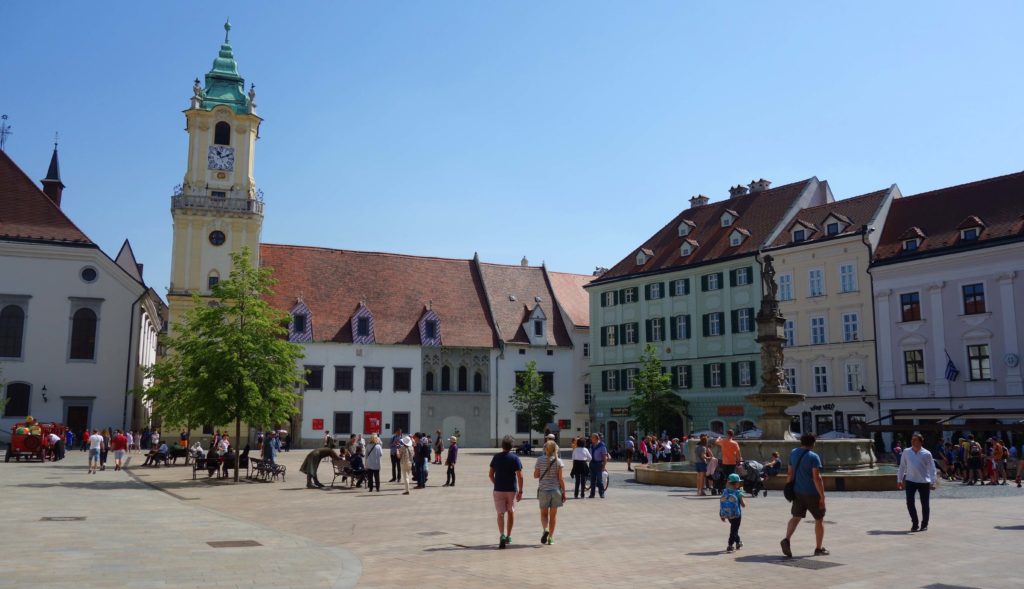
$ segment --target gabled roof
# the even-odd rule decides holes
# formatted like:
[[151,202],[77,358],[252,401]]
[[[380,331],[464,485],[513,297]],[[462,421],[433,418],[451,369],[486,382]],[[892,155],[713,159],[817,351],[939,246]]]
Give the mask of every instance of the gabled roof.
[[547,318],[545,329],[548,345],[571,346],[571,340],[561,314],[555,311],[555,296],[546,279],[544,267],[479,263],[480,270],[490,302],[490,306],[502,340],[509,343],[530,344],[530,339],[523,327],[524,322],[536,305],[540,306]]
[[576,327],[589,327],[590,323],[589,310],[589,296],[583,287],[595,278],[591,275],[585,275],[554,272],[548,272],[549,281],[554,292],[558,303],[568,317],[569,321]]
[[[640,246],[655,251],[654,256],[638,267],[632,254],[619,262],[594,282],[599,283],[632,275],[696,264],[712,262],[722,258],[754,254],[803,193],[815,180],[814,178],[687,209],[683,211]],[[751,236],[739,246],[730,246],[728,237],[734,227],[721,227],[720,216],[727,211],[744,220],[744,226]],[[688,239],[678,236],[678,226],[685,220],[693,221],[695,227]],[[690,255],[683,259],[680,255],[681,244],[687,240],[702,244]]]
[[786,229],[775,238],[770,247],[778,247],[793,244],[791,232],[800,225],[812,230],[805,240],[798,243],[802,244],[836,236],[828,236],[824,230],[826,220],[830,217],[834,217],[848,224],[837,235],[850,235],[858,232],[873,219],[892,188],[885,189],[800,210]]
[[[1024,172],[1020,172],[896,199],[892,202],[874,261],[881,263],[901,261],[930,255],[952,253],[974,247],[983,247],[996,242],[1024,239]],[[961,222],[971,215],[985,220],[985,227],[976,240],[961,242],[959,229]],[[925,237],[915,251],[904,251],[902,246],[903,235],[916,226]]]
[[483,286],[471,260],[463,260],[273,244],[260,244],[261,266],[274,268],[274,277],[278,282],[268,300],[274,307],[287,312],[300,295],[312,314],[315,341],[352,342],[351,317],[362,300],[373,313],[375,340],[377,344],[420,344],[418,323],[427,305],[438,314],[444,346],[496,347],[497,341],[487,309]]
[[130,276],[141,283],[144,283],[141,269],[142,265],[138,263],[129,241],[126,239],[118,253],[115,257],[114,262]]
[[984,228],[985,224],[979,217],[974,215],[970,215],[961,222],[957,227],[958,230],[968,229],[977,227]]
[[40,189],[13,161],[6,153],[0,151],[0,239],[53,243],[68,245],[95,245]]

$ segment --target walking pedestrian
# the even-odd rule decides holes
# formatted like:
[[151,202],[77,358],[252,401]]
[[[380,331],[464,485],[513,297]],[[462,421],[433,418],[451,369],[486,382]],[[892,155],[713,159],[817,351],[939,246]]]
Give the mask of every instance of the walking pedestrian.
[[306,475],[306,488],[321,488],[325,486],[318,480],[317,473],[319,465],[323,459],[330,458],[334,461],[340,457],[334,449],[326,447],[321,447],[314,449],[308,453],[300,467],[299,471]]
[[367,480],[368,492],[373,492],[375,486],[378,493],[380,491],[380,474],[382,455],[382,450],[379,437],[375,434],[371,434],[369,441],[369,448],[367,452],[365,463],[367,474]]
[[726,551],[731,553],[743,547],[739,534],[743,508],[746,507],[741,486],[741,479],[738,474],[734,473],[729,475],[726,486],[720,500],[720,517],[723,522],[729,521],[730,531]]
[[633,471],[632,464],[635,448],[635,440],[633,436],[629,436],[626,442],[626,453],[627,471],[631,472]]
[[87,437],[88,451],[88,474],[95,474],[100,465],[100,456],[103,443],[103,438],[98,431],[94,429],[91,435]]
[[591,434],[592,448],[591,446],[590,478],[591,486],[589,498],[594,498],[596,490],[601,498],[605,498],[604,473],[609,456],[608,449],[598,433]]
[[706,434],[701,434],[695,452],[695,465],[698,476],[698,482],[697,486],[699,490],[698,495],[702,496],[706,496],[708,461],[714,457],[708,445],[708,438]]
[[455,467],[458,455],[458,451],[457,438],[452,435],[449,439],[448,453],[445,462],[447,469],[445,487],[451,487],[455,486]]
[[[991,482],[995,484],[1007,485],[1007,480],[1006,462],[1007,452],[1005,447],[999,439],[994,439],[992,450],[993,472]],[[999,482],[1000,475],[1002,478],[1002,483]]]
[[110,448],[110,431],[105,429],[101,434],[103,440],[100,455],[100,470],[105,472],[105,466]]
[[565,485],[563,474],[563,465],[557,454],[559,446],[552,440],[545,442],[543,455],[538,457],[534,471],[534,478],[538,480],[537,496],[540,510],[540,516],[543,532],[541,539],[541,544],[553,545],[557,518],[557,511],[564,503],[566,499]]
[[401,445],[402,436],[402,428],[397,428],[390,440],[389,445],[389,450],[391,465],[391,478],[388,482],[390,483],[399,482],[401,471],[399,456],[399,449]]
[[979,485],[984,485],[984,478],[982,473],[983,463],[982,454],[983,454],[981,446],[974,438],[973,434],[969,434],[968,439],[967,475],[963,484],[974,485],[976,481]]
[[792,557],[790,540],[801,520],[810,512],[815,521],[815,535],[816,545],[814,556],[828,555],[829,551],[823,546],[824,530],[824,517],[826,510],[826,505],[823,481],[821,477],[822,462],[818,454],[812,451],[817,438],[813,433],[807,432],[800,437],[801,446],[792,451],[789,458],[788,475],[787,483],[792,482],[794,495],[791,510],[791,518],[787,525],[786,537],[781,541],[782,552],[787,557]]
[[[905,490],[907,507],[912,523],[911,532],[927,531],[929,522],[930,508],[930,491],[934,490],[937,476],[934,461],[931,452],[923,447],[923,436],[916,432],[912,435],[910,451],[903,451],[897,474],[897,490]],[[920,526],[915,501],[915,493],[920,495],[922,511],[921,515]]]
[[412,476],[413,466],[413,440],[406,435],[401,438],[398,451],[400,464],[400,478],[405,487],[404,495],[410,495],[410,480]]
[[585,441],[582,437],[574,439],[574,448],[572,453],[573,465],[570,475],[574,478],[574,498],[579,499],[585,497],[585,486],[586,482],[589,477],[589,466],[592,456],[586,445]]
[[442,464],[442,455],[444,448],[443,441],[441,435],[441,430],[436,430],[436,433],[434,443],[434,463],[439,465]]
[[520,459],[511,452],[513,445],[513,439],[509,436],[505,436],[502,442],[502,451],[494,455],[490,463],[489,478],[493,485],[493,499],[497,515],[497,522],[500,534],[499,549],[504,549],[511,541],[511,533],[514,522],[514,516],[516,503],[522,500],[523,484],[522,465]]
[[722,482],[717,487],[720,491],[724,486],[729,475],[736,472],[737,465],[742,463],[742,457],[739,443],[734,440],[734,431],[730,429],[726,431],[726,438],[717,438],[716,443],[721,449],[722,456],[720,466],[722,475],[718,480]]
[[120,471],[123,467],[124,458],[128,449],[128,439],[121,430],[117,430],[110,443],[111,448],[114,452],[114,457],[115,471]]
[[414,446],[414,458],[413,458],[416,482],[416,488],[419,489],[425,488],[427,473],[428,463],[430,459],[430,446],[425,434],[420,433],[416,433],[413,438]]

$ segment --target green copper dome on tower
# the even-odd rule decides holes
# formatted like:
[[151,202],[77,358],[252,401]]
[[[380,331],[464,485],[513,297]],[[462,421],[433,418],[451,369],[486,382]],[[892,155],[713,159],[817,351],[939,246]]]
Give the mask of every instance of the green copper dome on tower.
[[251,112],[250,99],[244,92],[244,79],[239,75],[237,67],[229,40],[231,26],[229,21],[224,24],[225,38],[217,57],[213,62],[212,68],[205,76],[205,87],[202,94],[201,108],[209,110],[219,105],[226,105],[232,108],[236,113],[243,114]]

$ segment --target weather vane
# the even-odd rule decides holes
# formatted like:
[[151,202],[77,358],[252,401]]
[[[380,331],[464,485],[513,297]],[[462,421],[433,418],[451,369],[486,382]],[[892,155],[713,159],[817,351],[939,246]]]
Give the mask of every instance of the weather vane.
[[0,116],[0,151],[5,151],[5,148],[8,136],[13,134],[10,127],[7,123],[8,115],[4,114]]

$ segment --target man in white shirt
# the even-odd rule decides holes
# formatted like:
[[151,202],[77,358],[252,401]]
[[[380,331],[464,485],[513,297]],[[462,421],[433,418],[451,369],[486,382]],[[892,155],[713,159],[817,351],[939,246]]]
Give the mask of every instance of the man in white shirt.
[[59,460],[63,457],[60,446],[57,445],[61,443],[61,437],[51,432],[47,437],[47,442],[48,440],[52,460],[55,461]]
[[97,468],[100,464],[100,454],[103,443],[103,438],[96,429],[93,429],[91,434],[88,439],[88,445],[89,451],[88,456],[89,474],[95,474]]
[[[936,473],[934,461],[931,453],[923,447],[923,436],[919,433],[915,432],[912,436],[910,449],[902,453],[897,474],[897,488],[901,490],[905,489],[907,506],[912,522],[911,532],[927,531],[929,521],[930,509],[929,500],[931,491],[935,489]],[[915,492],[920,494],[922,509],[922,517],[919,524],[915,501]]]

